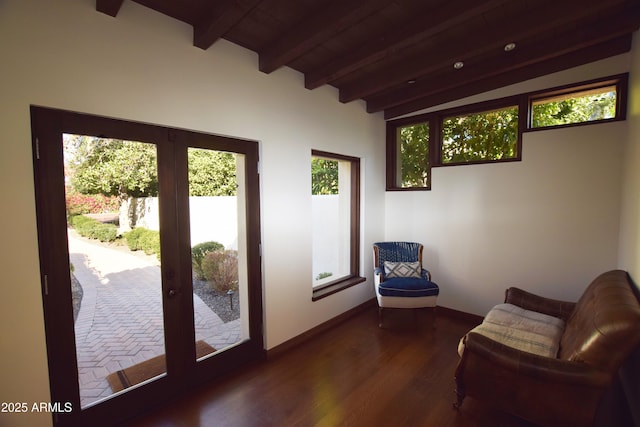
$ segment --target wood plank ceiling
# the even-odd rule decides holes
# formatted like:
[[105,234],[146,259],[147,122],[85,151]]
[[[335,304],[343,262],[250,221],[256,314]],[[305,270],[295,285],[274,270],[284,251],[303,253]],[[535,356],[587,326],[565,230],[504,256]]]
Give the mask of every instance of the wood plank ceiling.
[[[439,104],[627,52],[631,49],[632,33],[640,27],[640,0],[149,0],[126,0],[135,2],[193,26],[193,45],[205,50],[222,38],[259,54],[259,70],[268,74],[285,65],[304,74],[306,87],[311,90],[327,84],[338,88],[340,103],[363,99],[369,112],[383,112],[387,119],[407,114]],[[124,0],[96,0],[96,10],[116,17]],[[512,50],[504,49],[510,42],[516,45]],[[464,63],[460,69],[453,68],[456,62]]]

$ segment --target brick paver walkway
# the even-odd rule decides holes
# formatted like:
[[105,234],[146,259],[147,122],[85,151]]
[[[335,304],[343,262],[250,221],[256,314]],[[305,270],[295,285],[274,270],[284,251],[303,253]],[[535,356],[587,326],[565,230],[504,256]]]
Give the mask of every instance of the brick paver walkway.
[[[164,345],[163,321],[160,276],[160,269],[155,259],[103,246],[77,236],[71,229],[69,235],[70,259],[75,268],[74,274],[83,287],[83,297],[75,328],[81,401],[83,407],[111,395],[112,391],[106,380],[107,374],[120,370],[165,353]],[[218,350],[238,342],[240,338],[240,320],[224,323],[201,299],[194,295],[196,340],[202,339]]]

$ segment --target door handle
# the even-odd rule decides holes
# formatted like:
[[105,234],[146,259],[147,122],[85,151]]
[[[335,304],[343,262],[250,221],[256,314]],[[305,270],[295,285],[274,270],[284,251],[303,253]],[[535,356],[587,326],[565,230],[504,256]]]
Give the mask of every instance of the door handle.
[[168,294],[169,297],[175,297],[173,296],[177,295],[177,291],[174,289],[169,289]]

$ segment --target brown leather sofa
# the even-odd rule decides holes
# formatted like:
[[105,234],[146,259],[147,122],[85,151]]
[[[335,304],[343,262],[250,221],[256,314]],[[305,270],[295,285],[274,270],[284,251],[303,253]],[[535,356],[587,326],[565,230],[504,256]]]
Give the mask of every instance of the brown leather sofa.
[[620,366],[640,342],[640,307],[633,283],[626,271],[614,270],[600,275],[587,288],[577,303],[559,301],[538,296],[516,288],[508,288],[504,302],[529,310],[563,319],[566,325],[560,339],[557,357],[545,357],[513,348],[478,333],[470,332],[463,339],[463,350],[455,375],[457,402],[453,405],[460,408],[466,395],[542,426],[593,426],[601,399],[613,380]]

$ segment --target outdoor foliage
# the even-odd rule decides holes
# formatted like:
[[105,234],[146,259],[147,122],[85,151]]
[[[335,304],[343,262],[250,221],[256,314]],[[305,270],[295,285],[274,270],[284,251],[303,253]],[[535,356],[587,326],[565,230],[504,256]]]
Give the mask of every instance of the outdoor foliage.
[[115,196],[108,197],[100,194],[92,195],[87,195],[74,192],[67,192],[66,199],[67,215],[77,215],[95,213],[117,212],[119,208],[120,202]]
[[401,154],[401,187],[430,187],[430,181],[429,137],[429,123],[423,123],[414,125],[402,127],[398,129]]
[[312,177],[312,195],[333,195],[338,194],[338,161],[316,157],[312,157],[311,167]]
[[78,192],[84,194],[102,194],[108,196],[116,196],[123,200],[129,197],[157,196],[158,189],[156,151],[155,146],[151,144],[129,141],[81,136],[75,136],[65,140],[65,151],[69,156],[67,166],[73,188]]
[[196,279],[200,280],[204,280],[206,278],[202,267],[202,262],[206,254],[213,251],[223,251],[224,247],[221,243],[213,241],[208,241],[196,245],[191,249],[192,259],[192,264]]
[[111,242],[117,239],[117,227],[113,224],[106,224],[83,215],[69,216],[69,225],[75,229],[81,236],[102,241],[103,242]]
[[238,264],[237,251],[231,250],[213,251],[207,253],[202,262],[202,268],[205,278],[210,282],[210,286],[215,290],[221,292],[226,292],[230,290],[234,291],[238,289]]
[[201,149],[189,148],[188,153],[189,191],[189,196],[232,196],[236,195],[237,188],[236,173],[236,162],[235,155],[232,153]]
[[323,272],[319,274],[318,274],[315,279],[317,281],[321,280],[325,278],[330,277],[334,274],[330,272]]
[[[66,173],[74,190],[82,194],[101,194],[107,196],[116,196],[122,200],[132,197],[155,197],[158,193],[157,157],[155,144],[75,135],[66,135],[64,143],[65,151]],[[228,196],[236,194],[236,159],[233,153],[191,148],[188,152],[189,176],[189,190],[191,196]]]
[[442,131],[442,163],[456,163],[513,158],[517,156],[518,118],[518,106],[509,108],[463,116],[450,117],[443,120]]
[[122,234],[130,250],[134,251],[141,250],[150,255],[155,253],[160,260],[160,243],[159,232],[155,230],[150,230],[143,227],[139,227]]
[[581,96],[572,95],[565,99],[537,102],[533,104],[532,113],[532,127],[554,126],[573,123],[578,123],[590,121],[606,119],[615,117],[616,109],[616,90],[606,92]]

